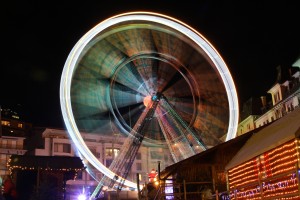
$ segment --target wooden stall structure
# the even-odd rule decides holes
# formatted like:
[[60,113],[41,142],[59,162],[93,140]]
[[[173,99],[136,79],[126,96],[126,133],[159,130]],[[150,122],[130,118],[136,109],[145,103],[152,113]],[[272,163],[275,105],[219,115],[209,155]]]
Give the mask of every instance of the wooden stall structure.
[[67,180],[71,180],[76,178],[78,172],[84,170],[85,168],[82,161],[79,157],[55,156],[39,156],[17,155],[12,155],[8,163],[8,167],[15,183],[17,191],[18,199],[26,200],[29,199],[49,199],[62,200],[66,199],[66,193],[65,189]]
[[220,196],[228,196],[227,189],[227,183],[225,171],[225,167],[228,163],[246,142],[258,129],[226,142],[220,144],[196,155],[165,168],[166,169],[159,173],[160,182],[158,186],[148,187],[148,199],[175,199],[179,198],[185,200],[217,198]]
[[299,172],[299,154],[300,142],[299,138],[300,132],[300,107],[292,112],[274,122],[264,129],[258,132],[251,137],[244,146],[228,164],[226,167],[228,174],[228,181],[229,185],[230,199],[234,200],[255,199],[300,199]]

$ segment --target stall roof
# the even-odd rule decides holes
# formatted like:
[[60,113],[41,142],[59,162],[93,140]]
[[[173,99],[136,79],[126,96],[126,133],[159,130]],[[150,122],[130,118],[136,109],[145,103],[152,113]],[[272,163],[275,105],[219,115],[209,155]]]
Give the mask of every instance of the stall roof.
[[[173,173],[178,170],[183,166],[192,166],[192,163],[195,163],[202,159],[203,160],[206,158],[211,158],[213,154],[218,153],[218,149],[222,149],[226,150],[226,148],[233,145],[239,149],[239,147],[245,144],[246,142],[254,133],[263,128],[263,127],[258,128],[260,129],[256,129],[246,133],[242,135],[225,142],[222,143],[209,149],[202,152],[193,156],[178,162],[165,168],[161,173],[161,176],[163,179],[166,178]],[[212,163],[210,162],[201,162],[203,165]]]
[[296,137],[299,137],[300,129],[300,108],[298,108],[284,116],[251,136],[251,137],[239,151],[226,166],[225,169],[228,170],[257,156],[263,154],[263,153],[283,144]]

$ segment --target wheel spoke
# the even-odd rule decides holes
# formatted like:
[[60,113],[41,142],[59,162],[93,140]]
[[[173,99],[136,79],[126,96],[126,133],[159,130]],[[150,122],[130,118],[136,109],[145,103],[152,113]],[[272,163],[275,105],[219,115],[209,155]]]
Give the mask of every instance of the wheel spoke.
[[[129,147],[134,144],[135,139],[141,139],[145,146],[150,147],[168,148],[171,153],[173,161],[177,162],[218,144],[225,135],[227,140],[235,137],[238,119],[238,105],[235,87],[228,69],[219,54],[205,38],[196,31],[180,21],[160,14],[143,12],[141,13],[128,13],[112,17],[100,23],[84,35],[73,48],[65,64],[61,80],[60,93],[61,104],[63,117],[70,136],[76,145],[87,164],[98,170],[109,180],[114,180],[117,175],[119,168],[106,168],[91,152],[82,137],[79,130],[83,129],[89,133],[113,136],[116,132],[125,137]],[[129,170],[133,161],[135,154],[129,155],[128,151],[118,158],[118,162],[127,159],[128,161],[117,164]],[[126,172],[120,183],[136,189],[136,184],[127,178]],[[155,112],[145,117],[145,110],[150,110],[151,105],[157,105]],[[139,147],[137,144],[131,151],[136,153]],[[142,124],[148,124],[142,129],[137,128]]]

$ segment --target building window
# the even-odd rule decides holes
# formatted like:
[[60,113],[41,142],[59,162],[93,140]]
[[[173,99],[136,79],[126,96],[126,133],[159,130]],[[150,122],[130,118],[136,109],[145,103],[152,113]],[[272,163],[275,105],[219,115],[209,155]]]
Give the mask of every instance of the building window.
[[63,144],[63,152],[66,153],[71,153],[71,145],[69,144]]
[[2,146],[1,144],[2,148],[7,148],[7,140],[2,140]]
[[22,123],[18,123],[17,127],[18,125],[18,128],[23,128],[23,124]]
[[274,100],[275,102],[273,103],[277,104],[280,100],[279,92],[278,92],[274,94]]
[[17,147],[17,142],[18,141],[14,140],[12,141],[11,142],[11,148],[14,149]]
[[76,180],[77,179],[78,180],[82,180],[82,176],[83,178],[82,174],[83,176],[82,172],[83,173],[82,171],[78,171],[77,174]]
[[55,143],[54,146],[54,152],[59,152],[59,144]]
[[0,154],[0,163],[4,165],[6,165],[7,161],[6,154]]
[[140,163],[136,163],[136,170],[137,170],[141,171],[142,169],[142,164]]
[[119,155],[120,150],[119,149],[107,148],[105,150],[105,155],[108,156],[113,157],[114,156],[115,157]]
[[1,121],[1,124],[5,126],[10,126],[10,121]]
[[137,161],[138,160],[141,160],[141,153],[139,151],[136,156]]
[[66,143],[61,143],[63,144],[58,143],[54,143],[54,152],[60,152],[67,153],[71,153],[71,145]]

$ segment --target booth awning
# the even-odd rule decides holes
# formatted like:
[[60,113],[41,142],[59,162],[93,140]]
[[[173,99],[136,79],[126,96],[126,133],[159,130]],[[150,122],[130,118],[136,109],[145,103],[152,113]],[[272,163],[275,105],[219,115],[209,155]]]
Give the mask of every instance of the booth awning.
[[34,170],[39,168],[40,169],[62,170],[68,171],[71,170],[80,170],[84,169],[84,166],[82,161],[79,157],[57,156],[41,156],[21,155],[12,155],[8,164],[11,170],[14,169],[29,169]]
[[279,146],[292,139],[299,136],[300,132],[300,108],[298,108],[284,116],[276,121],[252,135],[251,137],[233,158],[226,166],[226,170],[230,169],[251,159],[262,154],[267,151]]

